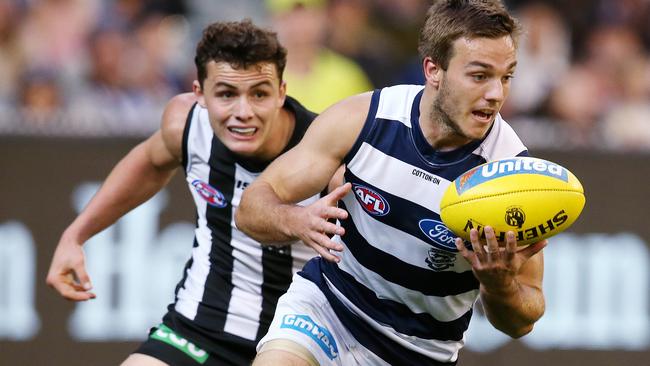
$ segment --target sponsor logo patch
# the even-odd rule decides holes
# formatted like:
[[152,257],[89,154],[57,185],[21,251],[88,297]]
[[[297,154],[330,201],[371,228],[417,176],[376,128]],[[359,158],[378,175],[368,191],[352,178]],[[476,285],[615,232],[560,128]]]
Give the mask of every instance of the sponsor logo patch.
[[456,189],[459,195],[475,186],[496,178],[517,174],[536,174],[543,175],[559,179],[568,183],[568,174],[566,169],[556,164],[539,160],[535,160],[522,158],[513,158],[500,160],[476,167],[468,171],[459,177],[456,181]]
[[316,342],[316,343],[324,352],[329,359],[332,360],[338,356],[338,349],[335,340],[327,329],[317,324],[308,315],[288,314],[283,317],[281,328],[293,329],[306,335]]
[[454,266],[456,258],[456,255],[445,250],[441,250],[437,248],[430,248],[428,251],[428,256],[425,260],[429,268],[435,271],[442,271]]
[[208,360],[209,355],[206,351],[196,346],[184,338],[178,335],[171,329],[163,324],[160,324],[155,332],[150,335],[150,338],[155,339],[168,344],[178,349],[200,364],[204,364]]
[[390,211],[390,207],[387,200],[383,198],[380,194],[369,188],[358,184],[353,184],[353,189],[356,197],[359,202],[365,211],[374,216],[382,216],[386,215]]
[[222,208],[226,206],[227,204],[225,197],[222,193],[207,183],[197,179],[191,183],[194,188],[201,197],[210,205],[215,207]]
[[419,227],[424,234],[430,239],[435,247],[452,252],[456,252],[458,251],[455,244],[455,239],[458,237],[452,233],[441,221],[430,219],[423,219],[419,221]]

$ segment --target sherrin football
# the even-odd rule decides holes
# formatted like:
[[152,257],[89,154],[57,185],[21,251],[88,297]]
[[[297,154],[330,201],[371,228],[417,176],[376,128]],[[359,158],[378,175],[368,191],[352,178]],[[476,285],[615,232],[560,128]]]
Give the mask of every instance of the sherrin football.
[[569,228],[576,220],[584,207],[585,199],[583,187],[575,175],[565,168],[555,163],[541,159],[529,157],[516,157],[491,161],[476,167],[462,174],[449,185],[441,200],[440,211],[442,220],[449,229],[465,240],[469,240],[469,231],[475,227],[483,236],[483,228],[488,225],[493,227],[499,241],[505,241],[506,231],[514,231],[519,245],[527,245],[555,235]]

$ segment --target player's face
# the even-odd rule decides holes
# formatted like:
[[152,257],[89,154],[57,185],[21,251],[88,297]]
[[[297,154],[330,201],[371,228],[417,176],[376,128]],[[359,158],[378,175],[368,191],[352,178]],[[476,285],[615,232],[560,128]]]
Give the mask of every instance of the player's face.
[[464,38],[458,39],[454,44],[454,54],[450,60],[447,70],[442,72],[442,78],[440,82],[438,92],[433,104],[432,115],[433,120],[440,122],[447,133],[466,142],[470,140],[483,138],[492,124],[509,93],[510,83],[516,64],[516,50],[512,37],[506,36],[498,39],[480,38],[468,39]]
[[283,139],[279,135],[286,130],[278,127],[279,115],[284,102],[286,89],[284,83],[280,82],[275,65],[271,63],[262,63],[243,69],[234,69],[228,62],[218,62],[210,61],[206,66],[207,75],[204,81],[202,90],[198,90],[199,102],[207,108],[210,122],[215,133],[228,149],[237,154],[249,157],[255,157],[266,160],[272,158],[268,152],[275,150],[274,145]]

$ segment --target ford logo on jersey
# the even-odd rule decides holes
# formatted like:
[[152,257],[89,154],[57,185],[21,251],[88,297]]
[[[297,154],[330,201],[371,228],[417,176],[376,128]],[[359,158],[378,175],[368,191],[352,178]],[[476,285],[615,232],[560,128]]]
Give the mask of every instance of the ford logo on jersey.
[[298,331],[308,336],[318,344],[318,345],[324,352],[331,361],[338,356],[338,349],[335,341],[330,332],[325,328],[314,322],[308,315],[286,314],[283,318],[281,328],[286,328]]
[[455,244],[456,235],[451,232],[442,222],[431,219],[423,219],[419,221],[419,226],[422,232],[433,242],[434,246],[447,251],[457,252],[458,251]]
[[191,183],[194,188],[199,195],[210,205],[215,207],[222,208],[226,206],[227,204],[225,197],[222,193],[208,184],[204,182],[197,179]]
[[387,200],[383,198],[380,194],[371,189],[361,185],[353,184],[353,189],[356,197],[359,202],[364,209],[366,211],[372,215],[377,216],[383,216],[387,214],[390,210],[389,205]]

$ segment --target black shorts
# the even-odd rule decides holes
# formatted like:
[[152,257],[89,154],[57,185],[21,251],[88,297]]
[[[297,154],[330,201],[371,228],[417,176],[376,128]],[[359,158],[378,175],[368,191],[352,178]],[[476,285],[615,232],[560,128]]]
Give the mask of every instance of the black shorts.
[[174,366],[250,366],[255,355],[255,348],[246,349],[242,350],[236,342],[229,346],[227,341],[221,340],[217,349],[207,350],[196,345],[184,337],[162,323],[161,325],[151,328],[148,339],[139,346],[140,347],[133,352],[150,356],[168,364]]

